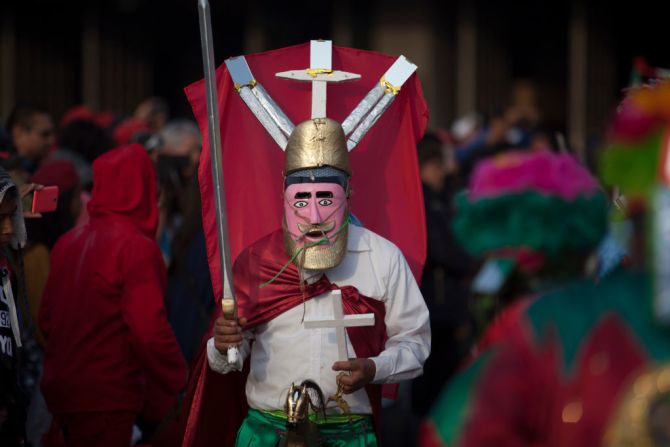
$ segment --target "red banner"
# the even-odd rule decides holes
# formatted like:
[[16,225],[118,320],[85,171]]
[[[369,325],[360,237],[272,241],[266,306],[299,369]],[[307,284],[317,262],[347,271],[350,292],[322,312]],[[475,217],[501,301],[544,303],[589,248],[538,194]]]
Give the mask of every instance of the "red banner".
[[[422,192],[415,145],[424,134],[428,118],[428,112],[417,75],[413,75],[405,84],[390,107],[351,153],[352,179],[352,211],[367,228],[394,242],[403,252],[416,278],[420,279],[426,251],[426,234]],[[225,65],[220,65],[217,71],[222,150],[231,255],[233,262],[245,247],[280,227],[282,218],[283,152],[262,126],[236,92]],[[275,72],[309,68],[310,44],[301,45],[245,56],[255,78],[296,125],[311,117],[311,83],[284,80],[276,77]],[[361,74],[361,80],[328,85],[327,116],[341,123],[394,62],[395,57],[373,52],[332,46],[332,69]],[[215,296],[220,297],[222,288],[219,263],[213,189],[211,174],[204,81],[200,80],[185,89],[203,136],[203,150],[199,171],[203,211],[203,223]]]

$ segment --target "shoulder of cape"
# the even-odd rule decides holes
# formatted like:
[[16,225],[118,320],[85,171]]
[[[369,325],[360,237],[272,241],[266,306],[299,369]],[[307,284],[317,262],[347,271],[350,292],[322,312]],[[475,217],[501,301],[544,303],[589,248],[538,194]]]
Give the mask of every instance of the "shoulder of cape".
[[260,251],[266,248],[275,244],[281,244],[283,247],[283,232],[281,228],[279,228],[263,236],[250,244],[243,249],[237,259],[239,259],[250,254]]

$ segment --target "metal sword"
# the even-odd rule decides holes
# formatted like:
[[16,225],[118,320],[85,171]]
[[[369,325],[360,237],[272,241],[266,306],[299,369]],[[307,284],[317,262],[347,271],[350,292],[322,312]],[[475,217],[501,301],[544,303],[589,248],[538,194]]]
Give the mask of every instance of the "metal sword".
[[[207,108],[209,144],[216,216],[220,268],[223,288],[222,305],[224,316],[228,319],[235,319],[237,315],[237,308],[232,283],[233,279],[228,234],[227,212],[224,186],[219,119],[218,101],[210,8],[208,0],[198,0],[199,19]],[[240,361],[238,348],[233,346],[228,348],[227,354],[229,363],[238,365]]]

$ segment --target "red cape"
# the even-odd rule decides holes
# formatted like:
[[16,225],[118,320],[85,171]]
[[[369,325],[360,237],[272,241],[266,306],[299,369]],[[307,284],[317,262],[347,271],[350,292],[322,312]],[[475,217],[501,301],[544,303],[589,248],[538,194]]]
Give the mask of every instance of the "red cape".
[[[374,357],[383,350],[387,339],[385,323],[385,308],[382,302],[360,295],[354,286],[332,284],[325,275],[316,283],[304,286],[304,295],[300,285],[298,269],[292,264],[274,281],[262,289],[257,287],[270,279],[288,262],[283,243],[283,232],[278,230],[263,238],[242,253],[234,266],[235,289],[237,296],[240,315],[249,318],[246,330],[266,322],[309,299],[335,289],[342,290],[344,314],[375,313],[375,326],[347,328],[347,332],[358,357]],[[248,370],[248,361],[243,372],[234,372],[223,375],[212,371],[208,365],[204,346],[198,356],[188,388],[181,418],[184,432],[183,447],[228,446],[234,445],[236,434],[247,412],[245,387]],[[367,385],[366,389],[377,423],[381,402],[381,385]]]
[[[416,145],[424,133],[429,115],[418,78],[414,74],[405,84],[392,105],[351,153],[352,179],[352,211],[367,228],[395,243],[405,255],[415,277],[419,282],[426,251],[425,217],[416,151]],[[217,68],[221,137],[231,255],[233,262],[245,247],[281,226],[282,210],[282,177],[284,153],[271,138],[236,92],[225,65]],[[309,67],[309,43],[245,56],[256,81],[260,82],[279,106],[296,125],[310,117],[311,101],[311,84],[278,79],[274,73]],[[361,74],[361,80],[328,86],[328,117],[342,122],[397,58],[378,53],[333,46],[332,53],[333,69]],[[215,295],[220,298],[222,291],[212,185],[204,81],[198,81],[185,89],[203,136],[203,149],[199,171],[205,237]]]

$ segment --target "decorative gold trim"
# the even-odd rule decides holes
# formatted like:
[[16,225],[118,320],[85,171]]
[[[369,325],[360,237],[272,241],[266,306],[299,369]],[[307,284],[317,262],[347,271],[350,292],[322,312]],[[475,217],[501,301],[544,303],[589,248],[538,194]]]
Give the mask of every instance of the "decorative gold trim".
[[305,70],[307,74],[308,74],[312,77],[315,77],[320,74],[326,74],[331,75],[334,71],[331,69],[315,68],[317,69],[309,68]]
[[388,81],[386,80],[384,76],[379,80],[381,85],[384,89],[386,93],[390,93],[394,95],[396,95],[400,92],[401,88],[400,86],[395,86]]
[[257,81],[254,79],[252,79],[252,80],[245,84],[234,83],[234,86],[235,90],[239,93],[242,88],[246,86],[247,86],[252,89],[257,85]]

